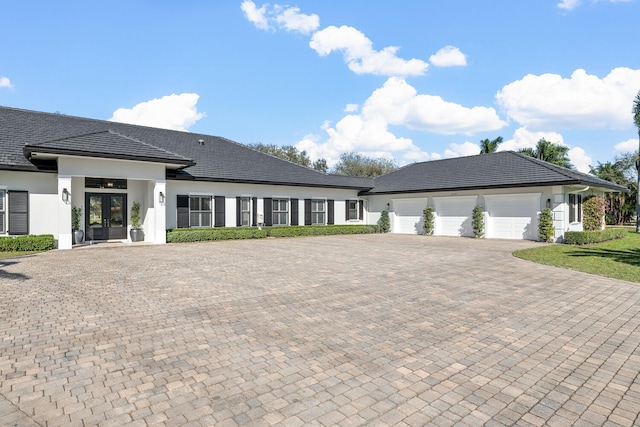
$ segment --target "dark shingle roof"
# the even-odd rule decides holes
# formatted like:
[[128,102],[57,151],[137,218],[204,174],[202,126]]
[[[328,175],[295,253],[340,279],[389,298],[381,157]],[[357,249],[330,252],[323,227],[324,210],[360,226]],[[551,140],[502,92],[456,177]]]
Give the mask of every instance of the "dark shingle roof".
[[0,107],[0,169],[15,169],[37,171],[37,167],[25,157],[25,152],[50,150],[53,154],[57,150],[76,151],[75,155],[98,155],[106,157],[121,158],[128,155],[134,158],[178,164],[191,164],[190,159],[194,160],[195,164],[179,170],[173,179],[192,179],[222,182],[238,182],[355,189],[364,190],[372,187],[373,179],[330,175],[274,157],[221,137],[69,116]]
[[512,151],[424,162],[409,165],[374,179],[374,188],[366,194],[383,194],[463,190],[497,188],[508,188],[555,185],[583,185],[609,189],[616,191],[629,191],[625,187],[579,172],[558,166]]

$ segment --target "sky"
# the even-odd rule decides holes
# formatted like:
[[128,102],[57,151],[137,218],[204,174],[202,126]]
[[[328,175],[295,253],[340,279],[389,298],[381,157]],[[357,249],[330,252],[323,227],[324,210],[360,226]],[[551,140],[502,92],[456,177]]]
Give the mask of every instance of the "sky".
[[325,158],[332,167],[343,153],[355,152],[372,157],[389,157],[399,164],[478,154],[480,140],[503,137],[502,151],[533,147],[540,138],[568,146],[570,159],[580,172],[638,148],[638,133],[631,116],[633,101],[640,88],[640,46],[637,35],[640,0],[393,0],[339,1],[297,0],[265,3],[259,0],[172,0],[48,1],[1,0],[0,5],[0,105],[10,107],[137,124],[220,136],[245,144],[292,145],[307,152],[312,159]]

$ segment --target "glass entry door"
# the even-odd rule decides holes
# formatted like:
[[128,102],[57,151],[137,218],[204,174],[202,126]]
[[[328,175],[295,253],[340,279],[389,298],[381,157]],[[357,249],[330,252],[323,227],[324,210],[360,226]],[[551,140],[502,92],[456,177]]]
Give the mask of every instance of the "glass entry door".
[[126,220],[126,207],[127,205],[126,194],[98,193],[86,193],[86,209],[85,222],[86,238],[89,240],[99,240],[126,239],[127,235],[126,231],[127,227]]

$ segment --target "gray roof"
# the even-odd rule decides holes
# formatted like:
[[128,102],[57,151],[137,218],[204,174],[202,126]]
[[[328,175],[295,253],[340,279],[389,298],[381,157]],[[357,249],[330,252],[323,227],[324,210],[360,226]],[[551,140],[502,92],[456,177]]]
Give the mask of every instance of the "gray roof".
[[116,158],[161,162],[187,166],[169,175],[169,179],[190,179],[221,182],[235,182],[337,188],[364,190],[372,188],[373,179],[342,176],[327,174],[274,157],[221,137],[69,116],[9,108],[0,106],[0,169],[10,169],[32,171],[43,170],[24,155],[34,152]]
[[389,194],[498,188],[509,188],[556,185],[580,185],[596,187],[616,191],[629,191],[626,187],[583,173],[558,166],[512,151],[415,163],[378,177],[374,179],[374,188],[365,194]]

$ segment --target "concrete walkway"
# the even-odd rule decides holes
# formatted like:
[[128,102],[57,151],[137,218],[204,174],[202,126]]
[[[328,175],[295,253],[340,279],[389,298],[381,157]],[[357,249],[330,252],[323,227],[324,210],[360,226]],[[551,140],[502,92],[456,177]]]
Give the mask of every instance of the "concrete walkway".
[[639,425],[640,404],[640,285],[526,262],[510,256],[512,250],[538,245],[530,242],[391,235],[369,235],[148,246],[110,247],[54,252],[0,261],[0,424],[20,426],[94,425],[251,426],[411,425]]

